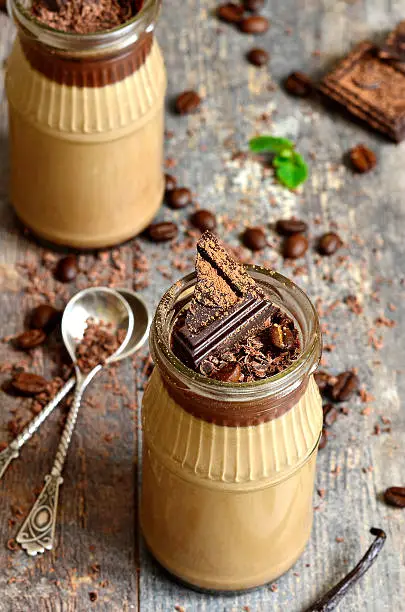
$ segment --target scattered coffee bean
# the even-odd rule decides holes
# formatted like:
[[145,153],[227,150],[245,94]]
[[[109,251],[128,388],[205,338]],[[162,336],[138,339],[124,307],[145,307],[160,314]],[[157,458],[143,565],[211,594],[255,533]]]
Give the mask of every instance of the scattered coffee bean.
[[264,0],[243,0],[243,4],[246,11],[252,12],[254,13],[258,12],[263,8],[264,4]]
[[308,75],[304,73],[299,71],[295,71],[290,74],[285,81],[284,86],[288,93],[294,96],[299,97],[307,97],[311,95],[313,90],[313,84],[311,79]]
[[323,428],[318,448],[321,450],[322,449],[327,445],[328,439],[328,433],[326,429],[324,428]]
[[263,34],[267,32],[270,24],[267,18],[257,15],[242,18],[239,24],[240,29],[243,33],[250,34]]
[[281,350],[285,350],[292,347],[294,344],[294,338],[293,334],[289,328],[287,327],[275,324],[270,329],[270,338],[273,345],[277,348]]
[[288,219],[281,219],[277,221],[276,226],[276,231],[280,234],[286,236],[305,233],[307,230],[307,224],[303,221],[293,218]]
[[243,16],[244,11],[243,7],[232,2],[228,2],[219,6],[217,10],[217,15],[219,19],[227,23],[238,23]]
[[149,226],[147,231],[149,236],[152,241],[157,242],[162,242],[171,240],[177,236],[178,232],[178,227],[172,222],[159,222],[161,223],[156,223]]
[[238,362],[232,362],[234,363],[229,363],[224,366],[213,375],[212,378],[224,382],[238,382],[240,378],[241,372],[241,368]]
[[263,230],[259,227],[255,227],[251,228],[247,228],[243,234],[242,238],[245,246],[253,251],[258,251],[264,248],[267,243],[265,234]]
[[77,259],[75,255],[72,254],[60,259],[56,267],[55,274],[56,278],[61,282],[65,283],[73,281],[76,278],[78,271]]
[[269,60],[269,56],[268,52],[261,48],[253,48],[248,52],[247,57],[248,61],[253,65],[259,67],[263,66],[268,64]]
[[334,232],[330,232],[325,234],[319,239],[318,246],[319,253],[326,256],[330,256],[334,254],[342,245],[342,241],[338,235]]
[[366,173],[372,170],[376,165],[377,161],[375,153],[367,147],[361,144],[359,144],[350,150],[349,155],[350,161],[354,170],[359,173]]
[[190,90],[182,93],[177,97],[175,105],[178,113],[182,115],[186,114],[190,114],[198,109],[201,103],[201,99],[197,92],[192,90]]
[[191,192],[188,188],[182,187],[177,187],[167,193],[166,199],[169,206],[174,209],[180,209],[185,207],[192,202],[192,196]]
[[49,331],[56,325],[60,313],[57,309],[52,306],[48,304],[42,304],[32,310],[30,322],[30,327],[34,329],[39,329]]
[[401,508],[405,508],[405,487],[389,487],[384,493],[384,499],[387,504],[397,507]]
[[286,258],[296,259],[302,257],[306,252],[308,248],[308,240],[304,235],[300,234],[295,234],[286,238],[284,242],[283,249],[283,256]]
[[43,392],[47,387],[48,383],[47,383],[46,379],[39,375],[34,374],[30,373],[22,372],[15,375],[11,382],[11,386],[14,390],[23,395],[29,396],[33,396]]
[[91,602],[96,602],[98,598],[98,593],[96,591],[93,591],[89,592],[89,598]]
[[34,329],[23,332],[15,339],[15,343],[17,347],[24,350],[28,350],[36,347],[42,344],[46,339],[46,335],[44,331],[39,329]]
[[8,550],[13,551],[13,552],[18,550],[18,545],[15,539],[14,538],[10,538],[7,542],[6,547],[7,545]]
[[315,382],[317,383],[319,390],[321,394],[325,394],[328,390],[330,386],[331,376],[327,373],[323,371],[317,371],[314,375]]
[[328,403],[323,406],[323,420],[324,426],[329,427],[337,420],[338,416],[338,412],[336,408],[330,403]]
[[166,193],[171,191],[176,188],[177,184],[177,180],[174,176],[167,174],[165,174],[165,191]]
[[211,212],[207,210],[198,210],[191,216],[190,220],[192,224],[202,232],[208,230],[213,231],[216,227],[216,219],[215,215]]
[[332,387],[331,392],[331,396],[334,401],[340,402],[348,400],[358,389],[359,385],[359,380],[356,374],[350,371],[348,371],[340,374],[336,377],[336,381]]

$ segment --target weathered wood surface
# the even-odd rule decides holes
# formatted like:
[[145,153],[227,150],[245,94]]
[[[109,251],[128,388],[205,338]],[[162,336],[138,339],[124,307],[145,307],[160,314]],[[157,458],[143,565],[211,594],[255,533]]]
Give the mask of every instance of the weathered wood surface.
[[[404,395],[405,331],[404,303],[405,145],[396,146],[316,104],[288,98],[278,86],[281,78],[292,69],[304,69],[316,75],[354,43],[366,37],[379,37],[405,15],[405,1],[362,0],[344,1],[319,0],[268,2],[265,12],[273,23],[268,33],[258,41],[218,22],[213,15],[215,0],[173,0],[165,3],[158,31],[169,73],[168,99],[185,88],[197,88],[206,99],[201,113],[184,119],[172,116],[168,105],[167,128],[175,133],[167,143],[167,156],[178,161],[174,171],[181,183],[194,188],[199,204],[237,222],[231,232],[220,223],[218,232],[236,246],[242,224],[266,224],[292,212],[308,220],[314,236],[320,234],[336,221],[348,247],[341,251],[350,259],[338,265],[336,256],[316,264],[313,247],[304,258],[308,271],[296,279],[313,299],[323,298],[325,309],[337,299],[340,303],[323,319],[338,336],[325,339],[337,348],[325,357],[329,368],[335,372],[356,366],[365,389],[374,396],[370,415],[360,415],[365,406],[358,398],[349,403],[350,415],[341,417],[333,428],[333,437],[319,456],[316,486],[326,491],[324,501],[314,496],[315,520],[311,542],[295,568],[276,582],[278,586],[235,597],[217,597],[198,594],[176,585],[159,570],[142,547],[137,521],[140,445],[138,418],[143,376],[127,362],[118,369],[119,385],[127,390],[124,398],[102,391],[109,376],[100,377],[88,394],[95,406],[87,405],[82,411],[66,465],[58,523],[58,548],[40,559],[28,559],[22,551],[10,552],[1,544],[14,536],[23,518],[12,512],[12,505],[27,511],[51,464],[58,438],[59,413],[52,416],[41,432],[23,450],[21,459],[15,462],[0,487],[0,610],[6,612],[79,612],[95,609],[108,612],[135,610],[150,612],[169,611],[180,605],[187,611],[300,611],[335,582],[353,565],[370,543],[369,527],[378,526],[387,530],[388,542],[376,565],[339,607],[340,612],[398,612],[404,610],[405,558],[404,512],[387,507],[380,498],[386,486],[404,484],[405,419],[401,399]],[[298,197],[274,185],[256,162],[248,161],[243,168],[231,160],[230,139],[236,149],[245,149],[248,138],[259,131],[291,136],[307,159],[312,151],[311,177]],[[0,119],[1,124],[0,224],[2,277],[5,269],[14,277],[15,262],[36,260],[41,252],[37,245],[20,234],[7,202],[7,145],[6,104],[2,96]],[[179,275],[168,248],[139,241],[151,263],[151,285],[142,292],[153,309],[164,289]],[[9,278],[0,295],[0,336],[16,333],[22,328],[25,311],[35,298],[25,297]],[[379,165],[369,176],[354,176],[342,163],[343,152],[360,141],[377,151]],[[397,321],[396,329],[376,329],[385,342],[378,353],[368,342],[368,329],[382,312]],[[243,58],[246,51],[258,43],[271,52],[270,70],[251,68]],[[1,395],[0,441],[5,440],[12,409],[23,407],[23,401]],[[269,263],[290,274],[277,252],[277,240],[269,228],[272,246],[254,260]],[[0,14],[1,54],[7,57],[13,30],[6,16]],[[341,301],[347,294],[358,294],[365,309],[356,317]],[[381,415],[392,418],[392,434],[371,435]],[[50,373],[50,358],[46,353],[35,361],[36,372]],[[184,220],[188,213],[162,209],[161,218]],[[1,359],[20,358],[3,343],[0,350]],[[131,265],[134,251],[126,245],[122,256]],[[91,591],[99,593],[96,603],[89,602]],[[399,307],[394,313],[387,310],[389,302]],[[192,263],[192,249],[183,255]],[[265,112],[268,122],[259,118]]]

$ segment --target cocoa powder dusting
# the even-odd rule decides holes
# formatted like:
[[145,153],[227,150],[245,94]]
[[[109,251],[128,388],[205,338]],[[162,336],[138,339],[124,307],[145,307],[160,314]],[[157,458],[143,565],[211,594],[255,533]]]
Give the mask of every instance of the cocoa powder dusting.
[[100,364],[104,364],[107,358],[117,351],[125,338],[126,332],[124,329],[120,329],[116,332],[112,332],[112,325],[101,322],[96,322],[92,319],[88,319],[88,324],[82,340],[77,347],[76,354],[77,358],[76,363],[82,372],[87,373]]
[[133,17],[137,12],[137,3],[133,0],[98,0],[94,1],[86,0],[34,0],[31,9],[32,15],[42,23],[57,30],[85,34],[109,30],[124,23]]

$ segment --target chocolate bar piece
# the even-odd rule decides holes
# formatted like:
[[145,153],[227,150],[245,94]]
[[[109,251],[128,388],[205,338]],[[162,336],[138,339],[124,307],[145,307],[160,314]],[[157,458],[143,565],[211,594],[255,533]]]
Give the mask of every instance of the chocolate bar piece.
[[197,279],[192,300],[184,316],[176,321],[172,334],[172,347],[175,354],[188,366],[196,369],[202,360],[216,351],[232,344],[239,340],[244,339],[267,319],[276,309],[247,271],[245,267],[234,260],[220,243],[215,235],[207,231],[202,236],[197,245],[196,271]]
[[401,141],[405,136],[405,75],[394,65],[380,58],[378,47],[366,41],[361,43],[339,63],[337,67],[324,78],[320,85],[320,90],[324,95],[346,108],[349,112],[365,122],[370,126],[397,142]]
[[174,353],[189,367],[195,368],[208,356],[216,351],[219,347],[224,348],[244,338],[263,323],[277,309],[270,301],[263,298],[250,297],[238,302],[224,317],[213,322],[196,334],[192,334],[188,328],[186,323],[174,331],[172,336]]
[[379,56],[380,58],[389,62],[405,74],[405,21],[401,21],[392,32],[390,32],[385,42],[379,51]]

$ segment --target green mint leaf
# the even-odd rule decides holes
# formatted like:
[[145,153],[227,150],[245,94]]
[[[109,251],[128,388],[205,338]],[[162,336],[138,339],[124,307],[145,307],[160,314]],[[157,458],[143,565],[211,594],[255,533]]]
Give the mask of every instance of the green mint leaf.
[[279,137],[274,137],[269,135],[267,136],[260,136],[250,140],[249,145],[251,151],[255,153],[273,153],[278,154],[285,150],[290,150],[294,148],[294,143],[288,139]]
[[275,158],[273,163],[277,179],[284,185],[290,189],[294,189],[304,182],[308,176],[308,167],[301,155],[294,151],[292,156],[289,159],[279,155]]
[[296,154],[294,150],[290,149],[282,149],[278,154],[273,160],[273,166],[277,167],[282,164],[289,160],[293,159]]

